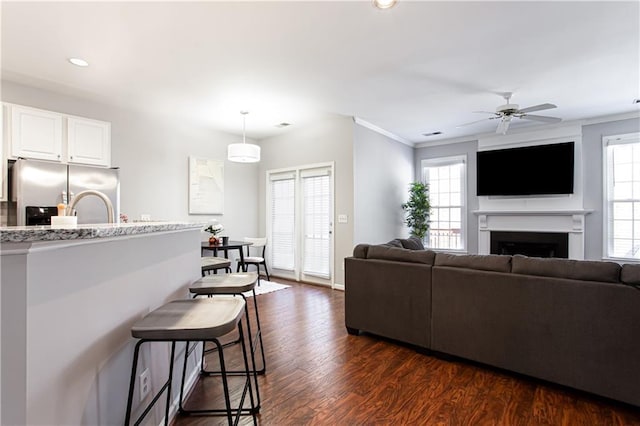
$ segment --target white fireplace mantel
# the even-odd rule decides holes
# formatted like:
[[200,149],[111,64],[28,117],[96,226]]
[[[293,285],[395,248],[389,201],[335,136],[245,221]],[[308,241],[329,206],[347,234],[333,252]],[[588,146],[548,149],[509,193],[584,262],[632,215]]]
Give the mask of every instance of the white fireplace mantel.
[[490,231],[542,232],[555,232],[568,233],[569,239],[569,259],[584,259],[584,218],[593,210],[576,209],[574,210],[477,210],[472,212],[478,216],[478,227],[479,231],[478,248],[479,254],[490,254]]

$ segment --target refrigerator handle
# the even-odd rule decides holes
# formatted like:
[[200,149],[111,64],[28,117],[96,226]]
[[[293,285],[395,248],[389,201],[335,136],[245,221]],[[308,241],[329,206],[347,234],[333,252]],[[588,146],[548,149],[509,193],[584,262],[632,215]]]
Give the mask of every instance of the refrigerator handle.
[[62,191],[62,202],[67,205],[68,205],[72,202],[75,195],[74,192],[71,191],[70,190],[68,194],[67,191]]

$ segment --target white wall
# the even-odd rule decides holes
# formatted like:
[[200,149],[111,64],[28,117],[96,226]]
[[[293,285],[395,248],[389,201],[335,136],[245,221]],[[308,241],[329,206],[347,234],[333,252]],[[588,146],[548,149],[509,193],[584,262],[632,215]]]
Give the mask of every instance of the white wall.
[[[218,219],[225,227],[225,234],[234,239],[257,234],[258,166],[254,164],[239,164],[226,161],[226,148],[228,144],[240,141],[241,137],[194,125],[171,117],[149,116],[142,112],[115,107],[90,100],[65,95],[3,80],[2,85],[2,101],[112,122],[112,165],[120,167],[121,185],[121,211],[129,215],[130,220],[137,219],[143,214],[150,214],[152,219],[169,220],[207,221],[212,218]],[[188,215],[188,159],[189,155],[225,160],[225,215]]]
[[261,140],[262,157],[259,167],[259,225],[260,235],[266,235],[266,172],[270,170],[326,162],[335,162],[334,175],[335,195],[335,213],[348,215],[348,223],[338,223],[334,220],[335,259],[333,268],[336,284],[340,285],[344,284],[343,259],[351,255],[353,247],[354,212],[353,205],[353,120],[349,117],[333,116],[319,122],[299,129],[293,129],[283,135]]
[[354,210],[355,214],[354,229],[354,245],[360,243],[384,243],[393,239],[408,236],[409,231],[404,222],[406,216],[400,205],[407,201],[408,195],[409,183],[414,180],[414,149],[410,147],[360,125],[355,123],[354,128]]

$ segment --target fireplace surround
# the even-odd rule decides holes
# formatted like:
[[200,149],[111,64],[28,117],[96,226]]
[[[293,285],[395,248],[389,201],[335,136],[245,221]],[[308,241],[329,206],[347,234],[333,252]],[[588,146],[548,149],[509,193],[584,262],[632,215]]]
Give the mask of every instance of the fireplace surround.
[[491,254],[491,232],[549,233],[567,233],[567,259],[584,259],[585,253],[584,247],[585,243],[584,224],[586,215],[590,213],[590,210],[580,210],[550,210],[542,211],[488,210],[474,211],[478,218],[478,229],[479,233],[478,244],[478,254]]

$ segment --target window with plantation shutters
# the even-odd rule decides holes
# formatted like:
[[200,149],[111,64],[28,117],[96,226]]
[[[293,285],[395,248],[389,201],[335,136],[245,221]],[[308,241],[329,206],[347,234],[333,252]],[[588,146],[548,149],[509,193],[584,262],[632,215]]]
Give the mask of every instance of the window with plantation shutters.
[[303,261],[303,273],[328,278],[330,273],[329,262],[331,220],[330,177],[327,170],[303,171],[302,176],[303,208],[303,248],[304,252]]
[[612,136],[603,138],[604,154],[605,178],[606,182],[605,189],[605,246],[606,257],[625,259],[640,259],[640,133]]
[[271,208],[271,236],[270,240],[271,252],[271,267],[278,269],[293,271],[295,266],[295,175],[291,174],[275,176],[270,180]]

